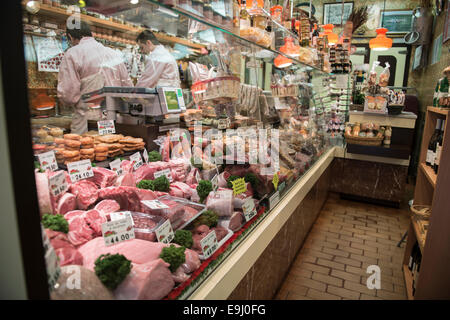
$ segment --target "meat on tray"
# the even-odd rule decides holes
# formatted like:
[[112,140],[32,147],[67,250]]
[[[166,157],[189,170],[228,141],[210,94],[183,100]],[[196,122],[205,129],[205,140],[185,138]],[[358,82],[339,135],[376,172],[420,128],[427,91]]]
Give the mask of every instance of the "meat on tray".
[[161,217],[149,215],[144,213],[132,212],[133,221],[134,221],[135,234],[135,238],[150,241],[155,241],[156,239],[155,229],[161,225],[165,221]]
[[83,265],[83,260],[82,256],[78,251],[71,243],[68,238],[67,234],[60,232],[54,231],[49,229],[45,229],[46,234],[49,239],[52,246],[55,252],[59,259],[60,266],[71,265]]
[[63,215],[68,212],[77,209],[76,198],[73,194],[67,192],[59,199],[56,212],[59,214]]
[[212,191],[208,196],[206,203],[206,207],[211,210],[215,212],[220,216],[231,216],[233,212],[234,208],[233,201],[233,191],[229,189],[222,189],[224,190],[219,189],[218,191],[214,192]]
[[141,208],[141,202],[139,195],[140,189],[133,187],[128,187],[122,186],[120,187],[110,187],[99,190],[98,196],[99,200],[103,200],[108,199],[115,200],[120,205],[120,209],[126,211],[134,211],[139,212]]
[[205,237],[212,231],[215,231],[217,240],[219,243],[229,232],[226,228],[219,226],[211,228],[205,225],[201,225],[192,231],[193,235],[193,245],[191,249],[195,251],[199,254],[203,254],[200,242]]
[[180,203],[172,200],[166,199],[160,199],[159,201],[164,204],[168,206],[170,208],[160,209],[151,209],[145,206],[144,211],[146,213],[158,216],[160,216],[165,219],[171,220],[170,221],[173,227],[175,228],[175,224],[179,222],[179,220],[183,218],[184,212],[184,208],[183,204]]
[[131,173],[125,173],[123,174],[117,178],[115,185],[116,186],[126,186],[135,187],[136,185],[135,178],[133,174]]

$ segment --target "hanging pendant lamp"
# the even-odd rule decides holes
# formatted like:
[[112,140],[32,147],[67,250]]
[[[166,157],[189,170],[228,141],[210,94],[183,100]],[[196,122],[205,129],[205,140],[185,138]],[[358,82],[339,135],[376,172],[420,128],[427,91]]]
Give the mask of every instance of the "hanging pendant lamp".
[[337,44],[338,40],[338,35],[334,33],[333,32],[334,25],[332,24],[322,25],[324,31],[323,35],[327,36],[329,45],[333,45]]
[[[389,30],[385,28],[379,28],[377,29],[376,30],[377,36],[369,41],[369,46],[372,50],[377,51],[385,51],[391,48],[392,46],[393,41],[392,39],[387,37],[386,34]],[[381,20],[382,18],[381,25],[382,27],[383,23],[383,14],[382,12]],[[386,0],[384,0],[384,5],[383,12],[386,12],[385,11],[385,6]]]

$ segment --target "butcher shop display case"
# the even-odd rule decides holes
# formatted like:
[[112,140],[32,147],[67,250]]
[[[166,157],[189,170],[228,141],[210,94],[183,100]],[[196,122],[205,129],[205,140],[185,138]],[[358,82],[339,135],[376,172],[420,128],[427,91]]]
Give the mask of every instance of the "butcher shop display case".
[[[170,52],[180,71],[180,88],[159,86],[155,88],[103,87],[80,98],[89,111],[89,129],[83,132],[71,132],[70,120],[74,109],[65,105],[55,93],[58,83],[55,78],[68,76],[67,70],[58,69],[68,49],[65,31],[66,20],[71,16],[63,0],[52,6],[38,1],[23,1],[24,41],[29,97],[36,96],[36,88],[46,87],[54,94],[44,97],[53,104],[46,110],[39,109],[35,99],[29,100],[31,117],[35,176],[45,255],[49,294],[52,299],[188,299],[253,231],[272,214],[273,210],[293,190],[306,183],[303,178],[329,154],[339,132],[332,125],[345,122],[346,113],[326,105],[327,84],[335,79],[323,70],[311,50],[303,48],[303,55],[290,55],[281,49],[278,40],[295,36],[294,45],[298,45],[298,36],[266,16],[268,23],[273,23],[272,31],[251,38],[252,32],[240,32],[233,23],[232,1],[221,1],[226,5],[212,10],[223,20],[210,19],[206,8],[201,12],[186,6],[183,1],[153,1],[127,2],[90,1],[83,9],[72,8],[81,20],[89,23],[93,37],[105,46],[113,48],[134,84],[144,71],[144,56],[136,42],[138,33],[151,29],[160,43]],[[67,275],[78,267],[82,276],[89,280],[89,286],[79,290],[67,288]]]

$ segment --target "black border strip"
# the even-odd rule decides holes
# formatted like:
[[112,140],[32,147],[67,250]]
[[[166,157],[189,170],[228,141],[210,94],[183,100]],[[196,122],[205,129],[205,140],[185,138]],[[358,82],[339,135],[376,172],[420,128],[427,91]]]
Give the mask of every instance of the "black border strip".
[[1,12],[1,67],[7,130],[8,130],[9,154],[13,184],[15,204],[16,208],[21,249],[28,299],[49,299],[46,270],[40,225],[40,218],[34,174],[34,166],[32,148],[30,116],[27,91],[26,70],[24,52],[21,1],[3,1]]

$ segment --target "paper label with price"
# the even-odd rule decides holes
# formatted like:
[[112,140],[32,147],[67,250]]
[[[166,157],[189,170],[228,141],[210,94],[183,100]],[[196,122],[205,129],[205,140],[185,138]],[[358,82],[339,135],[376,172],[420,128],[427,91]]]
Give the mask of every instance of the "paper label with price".
[[173,129],[171,130],[170,131],[170,141],[174,142],[178,142],[180,141],[180,137],[179,130]]
[[125,241],[130,240],[135,238],[135,234],[132,221],[128,216],[126,218],[119,220],[107,222],[102,224],[102,234],[105,242],[105,246],[109,246]]
[[255,206],[254,201],[252,197],[250,197],[243,203],[242,207],[244,214],[244,216],[247,222],[251,220],[257,213]]
[[130,156],[130,161],[134,162],[133,163],[133,167],[135,171],[136,170],[143,165],[143,163],[141,155],[139,152],[136,152],[136,153]]
[[169,207],[163,203],[158,200],[145,200],[141,201],[144,205],[151,209],[157,210],[160,209],[168,209]]
[[233,181],[232,182],[233,193],[234,195],[238,195],[247,191],[247,186],[244,178],[240,178]]
[[99,135],[113,134],[116,132],[115,129],[114,120],[103,120],[97,122],[98,126]]
[[154,173],[154,175],[155,179],[159,177],[164,175],[165,176],[166,176],[170,183],[171,182],[172,182],[171,170],[170,169],[166,169],[164,170],[158,171]]
[[119,159],[115,159],[117,160],[111,161],[109,165],[112,171],[117,172],[115,173],[119,176],[121,176],[123,172],[123,169],[121,167],[121,162],[123,162]]
[[279,178],[278,173],[275,173],[273,177],[272,182],[276,191],[278,188]]
[[174,234],[173,229],[171,225],[170,220],[166,220],[159,228],[155,230],[156,235],[158,242],[161,242],[166,244],[171,242],[174,238]]
[[280,200],[280,198],[279,191],[275,192],[269,199],[269,204],[270,210],[272,210]]
[[216,234],[214,230],[213,230],[205,237],[200,241],[200,244],[202,249],[203,255],[205,259],[209,258],[218,248],[218,244]]
[[146,149],[147,148],[144,148],[143,155],[144,160],[147,165],[149,161],[148,152]]
[[67,164],[67,168],[72,182],[74,183],[80,180],[86,179],[94,176],[94,174],[92,168],[91,161],[89,160],[82,160],[80,161],[74,162]]
[[123,211],[121,212],[114,212],[109,214],[111,219],[111,221],[115,221],[127,218],[130,218],[132,222],[133,227],[134,225],[134,220],[130,211]]
[[230,122],[229,118],[225,118],[227,119],[219,119],[218,125],[218,129],[222,130],[223,129],[227,129],[229,126]]
[[38,155],[41,168],[44,170],[49,169],[52,171],[54,171],[58,170],[58,166],[56,160],[54,151],[48,151],[50,152],[43,153],[39,155]]
[[68,185],[64,171],[60,171],[60,172],[56,174],[49,178],[49,187],[52,194],[55,197],[63,193],[68,189]]

